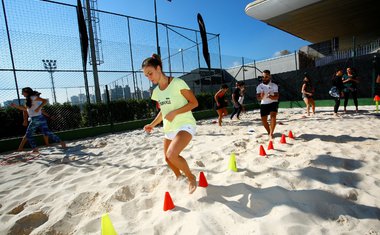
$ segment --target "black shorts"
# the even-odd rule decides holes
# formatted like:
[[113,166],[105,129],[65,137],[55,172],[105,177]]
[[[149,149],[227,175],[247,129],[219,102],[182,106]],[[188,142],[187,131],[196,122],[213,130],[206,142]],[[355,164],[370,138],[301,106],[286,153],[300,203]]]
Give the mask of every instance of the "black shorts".
[[260,107],[260,113],[261,117],[270,115],[271,112],[276,112],[277,114],[278,110],[278,102],[272,102],[274,103],[266,104],[261,104]]

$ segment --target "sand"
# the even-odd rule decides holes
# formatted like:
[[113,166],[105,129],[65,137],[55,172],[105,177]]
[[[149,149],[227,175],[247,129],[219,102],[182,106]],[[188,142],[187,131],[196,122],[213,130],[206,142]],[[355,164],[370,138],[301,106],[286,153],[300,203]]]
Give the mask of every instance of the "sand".
[[[352,111],[337,118],[332,118],[332,108],[317,108],[316,116],[304,118],[304,109],[280,109],[274,143],[274,150],[267,150],[268,138],[260,122],[258,110],[243,114],[240,121],[226,118],[222,129],[214,123],[215,119],[198,121],[197,134],[182,154],[198,179],[201,171],[205,173],[209,186],[205,188],[198,187],[194,194],[188,195],[186,179],[177,180],[164,162],[161,127],[149,135],[140,130],[69,142],[67,151],[53,146],[41,148],[41,155],[28,161],[16,161],[0,166],[0,234],[101,234],[101,214],[108,213],[114,227],[118,234],[317,234],[380,234],[380,117],[374,114],[374,106],[360,107],[361,112],[357,114]],[[164,193],[169,192],[176,207],[172,210],[163,211]],[[238,173],[227,169],[231,153],[235,153]],[[296,139],[287,138],[287,144],[280,144],[281,134],[287,134],[291,129]],[[259,145],[264,145],[267,157],[259,156]],[[2,154],[0,158],[5,159],[10,154]]]

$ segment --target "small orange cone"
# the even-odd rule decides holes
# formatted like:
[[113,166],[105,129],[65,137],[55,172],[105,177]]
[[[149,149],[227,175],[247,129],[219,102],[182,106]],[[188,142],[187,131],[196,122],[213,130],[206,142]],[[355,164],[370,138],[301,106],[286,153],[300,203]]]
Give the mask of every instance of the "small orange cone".
[[288,136],[290,138],[294,139],[294,137],[292,131],[289,131]]
[[268,147],[267,150],[274,150],[273,141],[269,141]]
[[201,187],[207,187],[208,185],[207,179],[206,178],[203,172],[200,172],[199,180],[199,184],[197,184]]
[[175,208],[175,206],[169,193],[170,192],[166,192],[165,194],[164,205],[163,209],[164,211],[171,210],[174,208]]
[[285,144],[286,143],[286,139],[284,134],[283,133],[280,141],[280,143]]
[[260,145],[260,156],[266,156],[266,153],[262,145]]

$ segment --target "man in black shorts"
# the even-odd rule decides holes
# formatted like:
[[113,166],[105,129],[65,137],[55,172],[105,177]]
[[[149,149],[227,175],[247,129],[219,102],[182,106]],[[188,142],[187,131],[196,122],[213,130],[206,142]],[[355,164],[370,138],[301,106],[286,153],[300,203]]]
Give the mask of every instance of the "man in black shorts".
[[[264,126],[271,140],[274,138],[274,131],[276,124],[276,119],[278,108],[278,98],[279,100],[278,86],[274,83],[271,82],[271,76],[269,70],[263,70],[263,76],[262,83],[257,86],[256,93],[257,100],[261,102],[260,109],[261,119]],[[268,119],[268,115],[270,115],[270,124],[269,126]]]

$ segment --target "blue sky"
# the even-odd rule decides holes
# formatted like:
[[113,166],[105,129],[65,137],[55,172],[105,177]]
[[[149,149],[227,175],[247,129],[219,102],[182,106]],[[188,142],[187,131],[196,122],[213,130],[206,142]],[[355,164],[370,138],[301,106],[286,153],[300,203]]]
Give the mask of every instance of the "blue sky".
[[[170,2],[166,0],[157,0],[158,21],[169,24],[198,30],[197,13],[202,15],[208,32],[220,34],[222,61],[223,68],[227,68],[240,63],[243,55],[248,62],[270,58],[278,51],[285,50],[294,51],[309,43],[265,24],[246,15],[244,9],[252,0],[237,1],[227,0],[174,0]],[[41,59],[52,59],[57,60],[57,69],[62,70],[81,70],[82,68],[75,8],[34,0],[5,0],[8,19],[16,68],[28,70],[44,70]],[[107,84],[111,86],[133,84],[131,77],[124,71],[131,70],[133,64],[136,71],[140,68],[142,60],[156,51],[154,24],[131,19],[130,24],[134,58],[131,64],[127,22],[127,18],[106,14],[100,14],[100,21],[102,46],[104,57],[104,63],[97,68],[101,71],[118,71],[116,72],[99,72],[100,83],[103,87]],[[181,61],[186,71],[190,71],[198,67],[196,50],[193,42],[187,40],[173,32],[169,31],[172,72],[182,72]],[[154,13],[153,0],[98,0],[98,9],[150,20],[154,21]],[[61,72],[54,73],[54,77],[58,101],[63,102],[69,100],[72,95],[83,94],[83,72]],[[18,84],[20,88],[30,86],[43,92],[46,96],[51,97],[51,83],[49,74],[45,71],[37,72],[17,72]],[[0,72],[0,103],[6,100],[15,98],[13,72]],[[0,17],[0,68],[10,69],[11,65],[3,15],[1,10]],[[217,38],[209,41],[212,67],[219,67],[218,49]],[[165,27],[159,26],[162,58],[168,57],[168,51]],[[145,90],[149,88],[150,84],[145,78],[138,76],[138,84],[140,89]],[[195,32],[177,29],[180,33],[195,40]],[[55,0],[57,1],[76,5],[76,0]],[[93,85],[92,73],[88,73],[89,85]],[[180,48],[187,49],[183,53],[183,61],[179,52]],[[201,67],[206,67],[203,58],[200,59]],[[164,68],[168,72],[167,64],[164,60]]]
[[[191,28],[198,29],[196,18],[197,13],[201,13],[206,25],[207,31],[221,35],[221,46],[222,54],[240,57],[242,56],[253,59],[259,60],[271,57],[277,52],[285,49],[292,51],[310,43],[300,39],[257,20],[246,15],[244,9],[252,0],[173,0],[170,2],[166,0],[157,0],[158,21],[170,24]],[[113,1],[98,0],[99,9],[115,12],[147,19],[154,20],[154,15],[153,0],[111,0]],[[72,3],[76,1],[65,0]]]

